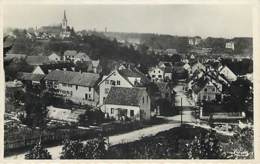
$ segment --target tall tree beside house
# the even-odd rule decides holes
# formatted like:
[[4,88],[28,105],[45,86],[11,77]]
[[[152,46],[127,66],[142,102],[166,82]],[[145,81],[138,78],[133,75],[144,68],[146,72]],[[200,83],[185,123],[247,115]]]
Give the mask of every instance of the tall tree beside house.
[[49,153],[47,149],[45,149],[42,145],[40,141],[39,143],[38,143],[26,154],[25,155],[25,159],[52,159],[52,157],[50,153]]
[[47,117],[48,111],[46,107],[46,105],[43,98],[34,95],[28,94],[26,94],[25,101],[25,115],[21,115],[20,118],[21,121],[25,124],[34,129],[34,128],[39,127],[40,129],[44,129],[48,121]]
[[185,153],[186,158],[191,159],[221,159],[225,158],[226,155],[225,154],[223,151],[219,141],[216,137],[216,133],[215,131],[211,131],[205,134],[201,134],[199,137],[195,136],[191,143],[187,144],[185,150],[184,155]]

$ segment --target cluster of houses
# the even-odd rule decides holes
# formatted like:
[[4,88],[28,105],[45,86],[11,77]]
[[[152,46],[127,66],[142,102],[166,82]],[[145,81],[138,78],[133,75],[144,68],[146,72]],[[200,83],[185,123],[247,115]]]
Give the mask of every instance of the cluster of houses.
[[[59,61],[63,58],[53,53],[47,58],[58,63],[47,64],[43,62],[41,63],[32,62],[35,68],[32,72],[19,72],[18,79],[28,86],[36,87],[40,86],[50,92],[55,96],[61,97],[66,100],[70,100],[77,104],[82,105],[88,104],[94,108],[99,108],[106,113],[107,117],[112,117],[118,120],[120,120],[128,118],[138,120],[149,120],[151,115],[151,99],[148,93],[146,85],[150,83],[150,80],[141,72],[135,67],[127,66],[123,64],[111,71],[110,74],[101,77],[100,73],[101,67],[99,63],[90,59],[85,53],[78,53],[72,50],[64,52],[63,61],[78,62],[92,62],[92,72],[77,70],[70,65],[59,65]],[[57,108],[50,108],[50,113],[57,112]],[[37,57],[42,58],[42,55]],[[68,109],[67,112],[71,112]]]

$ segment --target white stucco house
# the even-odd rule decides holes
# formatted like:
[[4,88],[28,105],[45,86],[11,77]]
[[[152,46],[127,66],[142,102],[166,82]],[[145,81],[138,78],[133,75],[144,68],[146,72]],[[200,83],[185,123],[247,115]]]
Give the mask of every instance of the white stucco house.
[[147,83],[149,82],[149,81],[144,74],[143,74],[137,70],[122,69],[120,70],[116,69],[112,71],[111,70],[110,74],[103,76],[102,80],[98,83],[99,89],[99,96],[100,94],[99,101],[99,105],[102,105],[108,94],[112,86],[122,87],[126,87],[129,88],[142,86]]
[[230,42],[226,42],[225,47],[225,48],[234,50],[235,48],[235,46],[234,41],[228,41]]
[[155,67],[153,67],[149,69],[148,73],[150,77],[152,82],[162,82],[164,79],[164,69],[157,66]]
[[200,71],[206,71],[206,67],[201,63],[198,61],[198,62],[191,66],[191,73],[193,73],[197,70]]
[[97,84],[99,79],[99,75],[94,73],[86,73],[67,71],[55,70],[46,75],[44,79],[46,87],[48,90],[54,89],[56,94],[72,101],[76,103],[82,104],[86,104],[90,105],[95,106],[97,105],[99,96],[97,91],[96,84]]
[[108,116],[109,117],[115,118],[117,120],[123,120],[126,118],[128,118],[132,120],[149,120],[151,115],[151,101],[149,96],[146,90],[146,88],[136,87],[130,87],[132,88],[124,87],[112,87],[105,101],[104,102],[104,106],[103,110]]
[[36,66],[33,71],[32,73],[34,74],[38,74],[45,75],[45,74],[41,67],[40,66]]
[[218,69],[218,71],[219,73],[224,75],[226,78],[227,79],[230,81],[236,81],[237,80],[237,76],[235,74],[231,69],[226,66],[220,66]]
[[48,57],[51,62],[57,62],[61,61],[61,57],[55,53],[53,53],[48,56]]
[[75,63],[79,61],[83,62],[86,61],[91,61],[91,60],[87,54],[83,52],[76,53],[78,52],[74,50],[68,50],[64,52],[63,59],[65,61],[71,61]]

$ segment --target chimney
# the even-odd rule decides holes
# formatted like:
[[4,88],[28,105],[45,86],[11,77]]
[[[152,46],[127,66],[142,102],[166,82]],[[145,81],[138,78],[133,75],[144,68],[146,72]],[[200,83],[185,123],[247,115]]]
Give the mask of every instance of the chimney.
[[76,72],[75,71],[75,67],[71,67],[72,71]]
[[63,68],[63,71],[67,71],[67,68]]
[[53,70],[50,69],[48,69],[48,73],[49,73]]

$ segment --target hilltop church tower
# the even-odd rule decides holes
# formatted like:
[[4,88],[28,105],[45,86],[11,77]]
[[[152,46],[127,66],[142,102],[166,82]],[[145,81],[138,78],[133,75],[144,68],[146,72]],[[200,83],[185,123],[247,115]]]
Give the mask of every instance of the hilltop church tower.
[[66,11],[64,9],[64,16],[62,20],[62,31],[63,29],[66,33],[67,29],[67,24]]

